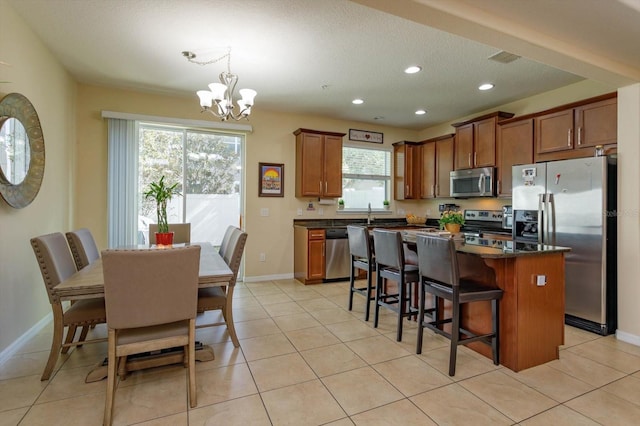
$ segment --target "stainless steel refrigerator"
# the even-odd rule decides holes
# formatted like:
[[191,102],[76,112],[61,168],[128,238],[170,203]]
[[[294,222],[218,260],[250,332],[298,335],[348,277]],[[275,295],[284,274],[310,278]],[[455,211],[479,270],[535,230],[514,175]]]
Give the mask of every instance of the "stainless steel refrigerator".
[[570,247],[571,251],[565,255],[565,323],[603,335],[614,333],[617,326],[617,232],[616,159],[612,156],[608,157],[602,156],[517,166],[513,166],[513,239],[518,241]]

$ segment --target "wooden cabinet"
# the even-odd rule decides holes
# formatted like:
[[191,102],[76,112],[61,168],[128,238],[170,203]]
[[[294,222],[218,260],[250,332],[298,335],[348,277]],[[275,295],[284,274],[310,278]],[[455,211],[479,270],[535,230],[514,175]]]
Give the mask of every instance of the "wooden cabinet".
[[394,150],[394,200],[420,199],[420,144],[416,142],[402,141],[393,144]]
[[294,229],[294,277],[299,281],[305,284],[321,283],[325,277],[325,233],[324,229],[309,229],[297,225]]
[[437,198],[450,196],[450,173],[453,169],[454,147],[454,135],[450,134],[437,138],[431,139],[424,141],[420,147],[421,151],[421,163],[420,198]]
[[497,123],[502,120],[513,117],[513,114],[499,111],[494,113],[479,117],[465,122],[453,124],[456,129],[455,138],[455,170],[483,167],[492,167],[496,165],[496,139]]
[[555,109],[535,117],[535,161],[545,161],[574,158],[586,157],[594,155],[594,146],[599,145],[610,148],[617,143],[617,98],[611,94],[593,99],[587,103],[569,105],[559,109]]
[[296,137],[296,197],[308,197],[337,198],[342,196],[342,140],[344,133],[327,132],[305,129],[298,129],[293,133]]
[[533,163],[533,141],[534,121],[533,117],[528,119],[515,121],[501,124],[498,126],[496,155],[497,177],[496,183],[497,187],[497,195],[500,197],[511,197],[512,193],[512,166]]

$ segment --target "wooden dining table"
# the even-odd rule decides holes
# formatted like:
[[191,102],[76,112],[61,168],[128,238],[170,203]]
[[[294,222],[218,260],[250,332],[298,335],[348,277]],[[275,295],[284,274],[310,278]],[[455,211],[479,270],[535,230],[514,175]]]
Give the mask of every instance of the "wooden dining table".
[[[52,288],[53,294],[61,300],[69,301],[100,297],[104,297],[104,281],[102,260],[98,259]],[[234,276],[232,271],[213,245],[209,243],[191,243],[189,244],[177,244],[173,246],[197,245],[201,247],[199,271],[199,288],[219,286],[226,286]],[[182,362],[184,353],[180,350],[149,354],[137,357],[130,357],[120,373],[125,375],[125,372]],[[107,375],[106,359],[96,366],[86,377],[85,382],[92,382],[104,379]],[[213,349],[208,346],[197,343],[196,360],[201,361],[208,361],[214,359]],[[135,246],[119,247],[119,249],[130,249],[134,250],[147,249],[167,249],[167,247],[159,246],[139,245]]]

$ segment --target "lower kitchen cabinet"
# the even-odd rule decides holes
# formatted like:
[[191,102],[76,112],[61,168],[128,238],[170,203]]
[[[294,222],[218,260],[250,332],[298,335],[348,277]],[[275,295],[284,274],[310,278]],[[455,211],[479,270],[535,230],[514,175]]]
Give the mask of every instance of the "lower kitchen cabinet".
[[312,284],[321,283],[325,277],[325,229],[310,229],[300,226],[294,226],[294,278],[305,284]]

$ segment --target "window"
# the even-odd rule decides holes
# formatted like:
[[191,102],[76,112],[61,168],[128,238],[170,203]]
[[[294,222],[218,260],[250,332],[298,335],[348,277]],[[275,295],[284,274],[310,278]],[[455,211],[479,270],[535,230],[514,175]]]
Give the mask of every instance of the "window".
[[168,223],[191,223],[191,240],[195,242],[200,241],[211,241],[214,245],[220,243],[228,225],[239,226],[241,183],[241,149],[244,137],[240,135],[219,133],[171,126],[140,124],[138,136],[139,149],[138,162],[138,243],[142,244],[146,243],[148,232],[148,223],[156,223],[156,206],[153,200],[145,198],[143,194],[148,188],[150,182],[159,180],[163,174],[168,184],[178,182],[182,196],[173,198],[167,207]]
[[343,146],[343,156],[342,165],[343,181],[342,185],[343,191],[343,198],[346,209],[367,209],[370,203],[372,209],[383,209],[383,200],[390,200],[391,174],[391,154],[390,150]]

